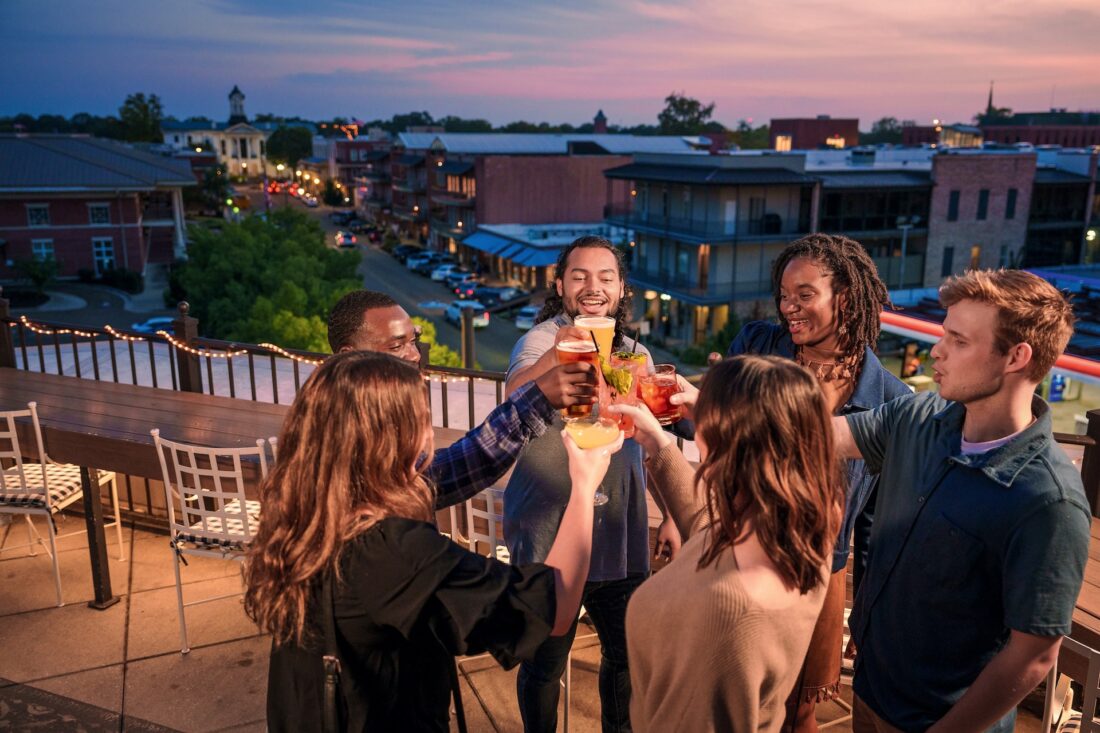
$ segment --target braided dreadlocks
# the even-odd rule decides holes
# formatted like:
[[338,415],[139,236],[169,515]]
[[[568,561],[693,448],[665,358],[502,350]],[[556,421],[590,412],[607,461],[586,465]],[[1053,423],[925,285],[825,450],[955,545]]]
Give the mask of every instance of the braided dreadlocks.
[[835,294],[843,294],[843,310],[836,313],[838,328],[838,344],[844,361],[861,367],[865,348],[876,344],[880,331],[880,312],[885,308],[893,308],[886,286],[879,277],[876,265],[861,244],[845,236],[818,233],[805,236],[789,244],[774,262],[772,269],[773,292],[779,317],[785,327],[786,320],[780,308],[780,284],[784,270],[791,261],[798,258],[807,258],[821,265],[832,277],[832,286]]

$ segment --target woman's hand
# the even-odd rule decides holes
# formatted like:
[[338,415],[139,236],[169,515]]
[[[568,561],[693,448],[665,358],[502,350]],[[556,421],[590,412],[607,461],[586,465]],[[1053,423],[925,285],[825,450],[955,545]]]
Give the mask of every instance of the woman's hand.
[[615,442],[604,446],[588,449],[581,449],[565,430],[561,430],[561,435],[568,456],[569,473],[574,491],[584,491],[587,499],[591,500],[604,477],[608,469],[612,455],[622,447],[624,439],[621,430]]
[[665,431],[644,403],[633,406],[620,403],[613,403],[604,408],[608,413],[621,415],[633,418],[635,426],[635,433],[634,438],[650,456],[654,455],[664,447],[673,441],[672,436]]
[[682,376],[678,374],[677,380],[682,392],[671,395],[669,402],[673,404],[681,406],[681,414],[688,419],[694,420],[694,410],[699,394],[699,390]]
[[676,559],[682,544],[682,540],[679,531],[671,517],[665,517],[659,526],[656,537],[654,559],[660,559],[664,554],[669,561]]

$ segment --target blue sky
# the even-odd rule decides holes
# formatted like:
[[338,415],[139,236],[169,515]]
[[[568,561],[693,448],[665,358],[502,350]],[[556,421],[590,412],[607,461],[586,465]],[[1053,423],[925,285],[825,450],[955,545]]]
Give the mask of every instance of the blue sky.
[[613,124],[653,123],[667,93],[679,90],[716,106],[715,118],[731,126],[739,119],[823,115],[860,117],[862,129],[886,114],[900,119],[966,121],[984,105],[990,80],[996,80],[996,103],[1023,111],[1049,108],[1100,109],[1100,4],[1093,0],[1005,0],[979,3],[955,0],[851,0],[845,4],[823,0],[694,0],[671,2],[642,0],[527,2],[516,0],[445,2],[237,0],[52,0],[0,0],[0,39],[8,57],[0,72],[0,113],[115,113],[128,92],[158,93],[170,115],[228,116],[227,93],[235,83],[247,94],[246,111],[319,118],[338,115],[370,119],[413,110],[486,118],[497,124],[517,120],[581,123],[602,107]]

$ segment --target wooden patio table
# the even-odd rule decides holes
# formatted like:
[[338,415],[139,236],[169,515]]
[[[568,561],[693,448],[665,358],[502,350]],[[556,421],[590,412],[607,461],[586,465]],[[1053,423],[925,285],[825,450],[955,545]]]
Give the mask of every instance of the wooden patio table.
[[[36,401],[46,451],[52,460],[81,466],[84,511],[95,598],[88,605],[101,610],[119,601],[111,589],[103,525],[103,517],[94,470],[99,469],[160,481],[164,478],[149,430],[158,428],[165,439],[210,447],[229,448],[254,447],[257,439],[278,435],[289,406],[232,398],[31,372],[10,368],[0,368],[0,410],[25,410],[28,402]],[[29,458],[39,458],[30,421],[19,424],[21,447]],[[435,446],[448,446],[465,433],[456,429],[434,428]]]

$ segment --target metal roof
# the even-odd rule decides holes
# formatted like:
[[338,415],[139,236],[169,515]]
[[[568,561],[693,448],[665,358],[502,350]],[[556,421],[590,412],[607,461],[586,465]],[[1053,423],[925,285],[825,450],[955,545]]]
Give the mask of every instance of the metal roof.
[[399,137],[407,149],[428,149],[437,141],[447,153],[458,154],[506,155],[568,155],[570,143],[588,143],[596,145],[608,154],[626,155],[637,153],[690,153],[695,151],[687,139],[675,136],[640,136],[624,134],[479,133],[400,133]]
[[0,135],[0,192],[21,191],[54,191],[95,189],[106,190],[146,190],[162,187],[193,186],[196,182],[189,161],[164,157],[141,151],[119,142],[89,137],[60,135],[26,136]]
[[664,165],[645,163],[633,163],[603,171],[607,178],[646,180],[703,185],[746,185],[803,184],[813,183],[818,179],[814,177],[783,168],[733,168],[714,166],[690,165]]
[[822,180],[824,189],[900,188],[922,188],[931,186],[931,177],[929,172],[913,171],[883,171],[871,170],[861,171],[857,170],[842,172],[819,172],[814,175]]
[[1034,181],[1037,184],[1077,184],[1088,185],[1090,181],[1089,177],[1057,169],[1043,168],[1037,168]]

